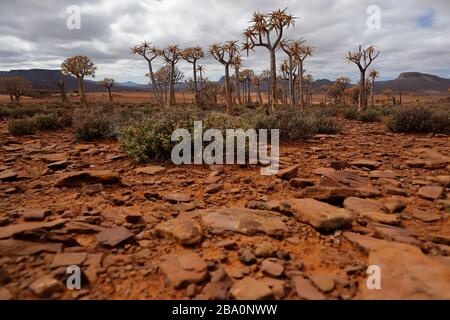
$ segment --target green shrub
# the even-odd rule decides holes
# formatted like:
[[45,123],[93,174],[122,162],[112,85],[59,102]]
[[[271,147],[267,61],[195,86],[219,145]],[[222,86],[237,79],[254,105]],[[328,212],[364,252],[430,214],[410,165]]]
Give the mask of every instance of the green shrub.
[[321,109],[314,110],[297,111],[285,110],[280,110],[267,116],[265,115],[259,115],[255,117],[255,129],[280,129],[280,139],[290,141],[305,140],[315,134],[321,133],[328,134],[339,132],[341,130],[333,118],[328,115],[327,110]]
[[423,107],[405,107],[396,108],[398,109],[389,117],[387,124],[388,129],[394,132],[400,132],[407,133],[411,132],[422,133],[450,133],[450,114],[448,108],[439,109],[435,109]]
[[373,108],[366,108],[360,112],[359,113],[357,107],[346,107],[343,112],[345,118],[349,119],[350,120],[355,120],[363,122],[377,122],[381,121],[381,117],[382,113],[377,109]]
[[358,111],[356,107],[346,107],[343,112],[345,118],[351,120],[357,120],[358,118]]
[[112,121],[111,115],[97,108],[93,109],[85,108],[75,109],[73,116],[73,120],[72,120],[76,138],[80,141],[91,141],[101,139],[108,139],[114,137],[114,127]]
[[61,124],[57,115],[58,114],[51,113],[53,114],[38,114],[34,116],[35,126],[36,124],[36,129],[45,130],[54,130],[59,129],[61,128]]
[[119,144],[121,149],[126,152],[137,162],[144,163],[153,160],[165,160],[170,159],[172,149],[176,142],[172,142],[171,139],[172,132],[177,128],[175,121],[163,117],[152,120],[147,120],[137,125],[130,126],[122,130],[119,136]]
[[369,123],[370,122],[377,122],[381,121],[381,115],[379,111],[375,109],[369,108],[367,108],[363,110],[357,115],[357,120],[363,122]]
[[26,118],[18,119],[13,119],[9,121],[9,124],[8,129],[11,134],[15,136],[19,136],[26,135],[34,134],[36,130],[36,127],[34,119],[27,117]]

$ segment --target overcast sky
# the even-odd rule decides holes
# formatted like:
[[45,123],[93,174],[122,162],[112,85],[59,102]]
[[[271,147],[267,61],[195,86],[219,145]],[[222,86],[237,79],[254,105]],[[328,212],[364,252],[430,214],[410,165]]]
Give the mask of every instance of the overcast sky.
[[[306,62],[306,70],[316,79],[327,78],[332,80],[340,76],[347,76],[354,80],[358,77],[356,66],[348,64],[344,59],[349,49],[355,50],[359,44],[374,44],[382,52],[373,66],[381,72],[381,79],[391,79],[406,71],[418,71],[450,78],[450,0],[403,0],[399,1],[377,0],[318,0],[310,1],[288,0],[133,0],[91,0],[87,1],[69,0],[0,0],[0,70],[39,68],[58,69],[65,57],[80,54],[91,56],[98,67],[96,79],[111,77],[119,81],[147,82],[144,75],[147,71],[145,61],[130,54],[130,48],[144,39],[160,46],[177,43],[182,47],[197,45],[205,47],[215,42],[242,39],[242,32],[247,26],[253,11],[267,12],[274,9],[288,7],[288,11],[298,17],[295,27],[287,34],[291,39],[304,38],[314,49],[314,56]],[[269,67],[268,52],[262,47],[246,59],[243,66],[259,72]],[[66,27],[67,9],[70,5],[78,5],[81,9],[81,29],[70,30]],[[371,15],[366,12],[369,5],[377,5],[381,10],[381,29],[369,29],[366,24]],[[211,59],[203,61],[209,78],[215,80],[223,74],[223,67]],[[190,65],[183,62],[179,67],[189,77],[191,73]],[[278,54],[278,62],[286,58],[281,50]]]

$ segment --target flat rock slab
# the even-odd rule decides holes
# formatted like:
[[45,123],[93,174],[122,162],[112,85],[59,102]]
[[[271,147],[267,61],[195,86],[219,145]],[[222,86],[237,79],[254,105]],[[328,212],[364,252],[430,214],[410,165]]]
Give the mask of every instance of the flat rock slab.
[[140,174],[154,175],[158,173],[162,172],[166,169],[164,167],[155,165],[150,166],[142,167],[134,169],[134,172]]
[[328,232],[350,225],[352,222],[352,216],[350,212],[345,209],[336,207],[329,204],[312,199],[290,199],[281,201],[282,207],[288,207],[291,213],[301,222],[309,224],[318,230]]
[[352,197],[371,198],[379,196],[381,194],[379,190],[374,188],[358,188],[338,187],[316,186],[311,187],[307,187],[301,191],[300,196],[304,198],[312,198],[317,200],[321,200],[333,202],[342,202],[345,198]]
[[51,210],[43,208],[24,208],[22,211],[23,215],[23,219],[26,221],[43,221],[47,215],[51,213]]
[[13,181],[17,179],[18,177],[18,173],[12,170],[7,170],[0,172],[0,181]]
[[373,178],[383,178],[394,179],[399,178],[404,176],[400,173],[393,171],[385,170],[387,171],[379,170],[372,170],[374,171],[370,171],[369,175]]
[[289,180],[294,178],[298,176],[298,166],[291,166],[293,167],[286,168],[278,171],[276,175],[279,178],[285,180]]
[[97,240],[101,245],[111,247],[115,247],[134,237],[134,234],[124,227],[117,227],[119,228],[115,228],[107,229],[97,234],[96,239],[97,237]]
[[64,287],[62,283],[58,280],[52,277],[48,276],[46,276],[35,281],[30,285],[30,289],[37,297],[42,298],[50,298],[54,293],[63,291]]
[[62,243],[57,243],[51,242],[45,243],[25,241],[12,239],[7,239],[5,240],[0,240],[0,256],[26,256],[35,254],[43,252],[53,253],[62,252]]
[[213,233],[221,233],[227,231],[236,232],[248,235],[265,234],[272,236],[282,236],[287,229],[283,221],[282,216],[277,213],[270,211],[241,208],[226,208],[224,209],[208,209],[194,211],[200,215],[201,224]]
[[381,163],[380,163],[376,161],[363,159],[358,159],[360,160],[356,160],[349,163],[352,165],[358,167],[362,167],[367,168],[371,170],[373,170],[381,166]]
[[365,199],[354,197],[350,197],[344,200],[344,207],[350,211],[363,218],[373,221],[391,225],[399,225],[401,221],[399,216],[391,214],[387,214],[381,209],[382,205],[379,201],[370,199]]
[[207,266],[205,262],[197,253],[190,252],[188,253],[169,254],[162,257],[163,261],[160,265],[161,270],[166,276],[174,288],[179,289],[187,286],[192,283],[196,284],[204,281],[207,276]]
[[344,232],[343,234],[345,238],[351,242],[354,246],[364,253],[367,254],[372,250],[377,248],[381,248],[389,245],[391,242],[384,240],[378,239],[368,236],[352,232]]
[[163,199],[171,203],[175,203],[190,202],[192,199],[190,195],[185,193],[170,193],[162,196]]
[[195,222],[191,219],[187,218],[181,218],[179,217],[160,224],[156,226],[155,231],[156,235],[162,237],[169,239],[174,239],[179,243],[183,245],[195,245],[201,242],[202,238],[202,230],[200,226]]
[[87,253],[83,252],[76,252],[72,253],[62,253],[55,255],[55,256],[52,263],[50,267],[53,268],[57,268],[62,266],[66,266],[75,265],[79,266],[85,261],[87,257]]
[[396,242],[404,243],[417,246],[421,246],[421,242],[415,238],[415,236],[413,233],[401,228],[397,227],[389,226],[378,224],[370,224],[369,227],[375,230],[374,237],[389,241]]
[[81,171],[65,173],[60,176],[55,185],[57,187],[78,187],[84,184],[111,184],[120,183],[121,181],[119,174],[111,170],[93,170],[91,171]]
[[418,190],[418,195],[423,198],[429,200],[436,200],[442,198],[444,194],[444,188],[440,186],[424,186]]
[[424,255],[419,248],[405,244],[389,243],[387,246],[373,248],[369,254],[368,265],[376,265],[380,267],[381,271],[381,290],[372,290],[368,289],[365,283],[366,279],[360,285],[361,290],[360,294],[360,298],[366,300],[401,300],[405,299],[410,300],[420,299],[427,300],[446,300],[450,299],[450,268],[442,262]]
[[315,287],[314,287],[310,281],[306,279],[302,276],[295,276],[292,280],[296,291],[299,298],[307,300],[324,300],[327,298]]
[[230,290],[232,297],[238,300],[262,300],[269,299],[273,298],[273,292],[265,281],[255,279],[251,277],[246,277],[241,280],[236,282]]
[[69,220],[65,219],[58,219],[48,222],[28,222],[10,225],[5,227],[0,228],[0,239],[10,238],[15,235],[28,231],[32,231],[40,229],[45,229],[49,230],[59,228],[63,226]]
[[325,172],[322,176],[321,183],[320,181],[320,186],[339,187],[359,188],[363,188],[368,187],[370,181],[368,178],[360,176],[359,174],[354,172],[340,171],[335,171],[331,172]]
[[411,216],[420,221],[428,223],[435,222],[441,220],[441,216],[432,212],[428,211],[430,210],[414,209],[408,210],[409,212]]
[[48,163],[52,163],[57,162],[67,161],[67,154],[63,153],[59,154],[45,154],[34,156],[31,158],[36,158]]

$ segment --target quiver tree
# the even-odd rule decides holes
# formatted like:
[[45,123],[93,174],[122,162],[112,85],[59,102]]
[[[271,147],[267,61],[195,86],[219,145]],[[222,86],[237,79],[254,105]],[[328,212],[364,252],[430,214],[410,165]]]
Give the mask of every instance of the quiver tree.
[[332,84],[328,86],[327,92],[326,94],[333,102],[333,103],[335,106],[339,104],[341,100],[341,97],[342,93],[340,87],[335,83]]
[[367,106],[367,101],[366,78],[366,72],[368,68],[372,63],[379,55],[380,51],[376,52],[375,48],[374,46],[370,46],[364,49],[359,45],[359,50],[355,52],[349,52],[347,57],[347,61],[355,63],[358,67],[360,72],[360,92],[358,106],[358,111],[361,111],[363,107]]
[[339,77],[341,78],[337,78],[335,83],[338,88],[339,88],[340,92],[341,100],[344,105],[348,104],[347,103],[346,98],[346,90],[350,87],[351,81],[349,78],[345,77]]
[[369,76],[371,80],[371,105],[373,108],[374,104],[374,97],[375,83],[375,79],[379,77],[379,72],[377,70],[373,69],[372,69],[369,74]]
[[63,103],[69,102],[65,89],[65,83],[66,77],[60,72],[58,72],[56,76],[57,77],[51,77],[50,80],[51,81],[53,85],[57,86],[59,90],[61,99]]
[[100,83],[101,85],[106,87],[108,91],[109,95],[109,101],[112,102],[113,102],[113,97],[111,91],[112,88],[115,84],[115,80],[110,78],[104,78]]
[[193,65],[193,88],[195,100],[195,104],[199,105],[200,101],[199,100],[199,94],[197,76],[197,64],[198,60],[204,58],[205,54],[203,49],[202,48],[197,46],[198,47],[193,47],[187,48],[182,51],[182,58]]
[[87,100],[85,94],[84,82],[84,78],[90,76],[95,78],[95,72],[97,68],[89,57],[80,55],[65,59],[65,60],[62,64],[61,68],[61,72],[65,75],[71,75],[77,78],[79,87],[79,93],[82,104],[87,104]]
[[213,57],[223,65],[225,69],[225,98],[228,112],[230,110],[232,102],[231,95],[230,76],[229,69],[232,62],[239,54],[239,48],[236,41],[228,41],[223,44],[217,43],[219,44],[214,44],[210,46],[209,52],[211,55]]
[[305,60],[310,56],[312,56],[313,52],[313,48],[310,46],[305,46],[301,43],[299,43],[300,47],[300,49],[295,53],[299,52],[295,56],[295,62],[298,66],[299,86],[299,102],[301,107],[305,106],[304,105],[304,77],[305,79],[304,72],[305,72],[304,65]]
[[0,89],[9,95],[11,102],[20,102],[21,95],[22,97],[26,92],[32,88],[32,84],[29,80],[19,77],[2,77],[0,80]]
[[263,105],[263,101],[261,93],[261,83],[263,80],[262,76],[260,75],[255,75],[252,79],[252,85],[256,87],[257,91],[258,99],[258,103],[261,105]]
[[257,13],[255,12],[248,28],[244,32],[245,41],[244,46],[244,50],[247,50],[247,54],[256,47],[264,47],[269,51],[270,59],[270,88],[272,107],[273,108],[277,101],[276,93],[277,89],[276,81],[277,79],[276,70],[277,66],[276,61],[276,52],[283,37],[284,30],[295,24],[295,18],[290,14],[285,13],[287,9],[281,10],[280,9],[267,14]]
[[253,103],[252,102],[251,97],[251,82],[255,75],[253,70],[249,69],[244,69],[241,74],[242,76],[243,89],[244,97],[244,101],[249,104]]
[[175,67],[178,62],[182,54],[182,52],[177,45],[171,45],[164,49],[160,51],[160,55],[163,57],[166,62],[170,67],[170,75],[169,92],[169,96],[167,102],[167,106],[172,106],[176,104],[174,87],[175,83]]
[[149,70],[148,76],[150,77],[151,81],[152,89],[155,97],[160,107],[163,107],[163,103],[162,98],[157,86],[154,75],[153,66],[152,64],[155,59],[159,57],[160,49],[155,46],[153,46],[148,42],[143,42],[131,49],[132,54],[141,56],[147,61]]
[[271,75],[270,77],[270,72],[269,70],[265,70],[261,72],[262,81],[266,82],[268,95],[268,101],[269,105],[271,104],[271,100],[270,87],[271,87],[270,83]]
[[279,79],[281,80],[281,84],[282,84],[279,89],[280,93],[279,96],[282,100],[282,104],[287,105],[288,96],[288,91],[286,88],[286,83],[287,81],[289,85],[289,65],[288,61],[283,61],[283,62],[280,66],[279,70],[280,74]]
[[156,83],[158,87],[159,92],[163,93],[164,100],[166,104],[170,96],[168,96],[168,91],[170,91],[170,87],[171,83],[173,77],[174,82],[178,82],[183,81],[184,75],[176,66],[174,71],[172,74],[172,67],[166,64],[166,65],[162,67],[157,71],[156,71],[154,75]]
[[[295,91],[295,78],[294,71],[296,63],[299,64],[301,56],[303,52],[303,46],[304,40],[300,40],[294,41],[285,39],[279,44],[288,57],[288,67],[289,87],[290,105],[293,110],[296,104]],[[303,61],[300,62],[303,63]]]
[[240,106],[242,103],[241,96],[240,83],[241,79],[240,78],[240,69],[242,62],[242,60],[240,56],[236,56],[232,61],[232,65],[234,66],[235,70],[235,94],[237,98],[237,102]]
[[306,74],[308,75],[305,75],[304,79],[306,96],[306,103],[312,105],[313,101],[312,100],[312,89],[314,84],[314,80],[311,74]]
[[321,85],[320,89],[321,89],[324,95],[323,97],[323,99],[324,97],[323,102],[326,107],[327,103],[327,93],[329,86],[330,85],[323,84],[325,85]]
[[357,105],[357,104],[359,100],[359,93],[360,89],[358,85],[357,87],[356,85],[346,89],[345,92],[348,97],[350,97],[351,101],[352,104]]

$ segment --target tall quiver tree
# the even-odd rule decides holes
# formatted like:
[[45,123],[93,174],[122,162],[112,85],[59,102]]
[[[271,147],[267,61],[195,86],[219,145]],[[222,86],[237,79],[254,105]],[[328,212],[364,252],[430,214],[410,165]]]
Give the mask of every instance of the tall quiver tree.
[[160,107],[163,107],[163,102],[161,94],[158,89],[155,78],[153,68],[153,61],[158,58],[160,53],[160,49],[155,46],[152,46],[151,43],[144,41],[130,50],[132,54],[141,56],[147,61],[149,70],[148,76],[149,76],[151,80],[152,88],[154,95]]
[[251,25],[244,32],[245,41],[244,46],[244,50],[247,50],[247,54],[256,47],[264,47],[269,51],[270,59],[270,75],[271,79],[270,88],[272,107],[273,109],[277,101],[277,87],[276,83],[277,79],[276,70],[277,66],[276,61],[276,52],[283,37],[283,34],[285,30],[294,25],[296,19],[290,14],[285,13],[287,9],[281,10],[280,9],[267,14],[254,13],[251,22],[250,20]]
[[193,47],[187,48],[182,51],[182,58],[193,65],[193,85],[195,101],[197,107],[200,103],[198,86],[197,75],[197,62],[205,56],[204,50],[200,47],[196,46],[198,47]]
[[63,103],[69,102],[69,100],[66,93],[65,86],[66,76],[65,76],[60,72],[58,72],[50,77],[50,81],[51,81],[53,85],[57,86],[59,90],[61,99]]
[[169,97],[168,101],[167,106],[172,106],[176,104],[175,95],[174,84],[175,86],[175,67],[181,58],[182,52],[179,48],[178,45],[171,45],[166,48],[160,51],[161,56],[163,57],[166,62],[170,67],[171,74],[170,76],[169,93]]
[[234,66],[235,70],[235,86],[237,101],[237,102],[240,106],[242,103],[241,97],[240,82],[240,69],[242,62],[242,60],[240,56],[236,56],[232,61],[232,65]]
[[295,94],[294,71],[294,59],[298,62],[303,49],[302,45],[304,42],[304,40],[293,41],[284,39],[280,44],[281,47],[288,57],[288,65],[289,87],[290,105],[293,110],[295,109],[296,101]]
[[113,97],[111,91],[112,88],[115,84],[115,80],[111,78],[104,78],[101,82],[100,80],[100,84],[106,87],[108,91],[109,97],[109,101],[112,102],[113,102]]
[[304,64],[305,60],[310,56],[312,56],[313,52],[313,48],[310,46],[304,46],[302,45],[299,53],[296,57],[296,61],[298,65],[299,71],[299,98],[300,106],[303,107],[305,103],[304,98],[304,78],[305,80],[304,71],[305,73]]
[[239,46],[237,45],[237,41],[228,41],[223,44],[220,43],[211,45],[209,51],[212,56],[224,66],[225,70],[225,93],[227,109],[229,111],[231,107],[232,103],[231,93],[230,76],[229,68],[233,61],[239,54]]
[[360,83],[359,81],[360,89],[358,107],[358,112],[360,112],[367,104],[366,76],[366,72],[369,67],[372,63],[379,55],[380,51],[376,52],[375,46],[370,46],[364,49],[360,45],[358,51],[354,52],[349,52],[347,56],[347,60],[354,63],[358,66],[360,73]]
[[375,79],[379,77],[379,73],[376,69],[372,69],[369,74],[369,76],[371,79],[371,105],[373,108],[374,104],[374,97],[375,83]]
[[87,104],[87,101],[85,93],[84,80],[85,77],[95,77],[95,72],[97,68],[89,57],[80,55],[68,58],[66,58],[62,64],[61,68],[61,72],[65,75],[71,75],[77,78],[79,87],[79,92],[81,103]]

